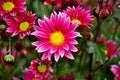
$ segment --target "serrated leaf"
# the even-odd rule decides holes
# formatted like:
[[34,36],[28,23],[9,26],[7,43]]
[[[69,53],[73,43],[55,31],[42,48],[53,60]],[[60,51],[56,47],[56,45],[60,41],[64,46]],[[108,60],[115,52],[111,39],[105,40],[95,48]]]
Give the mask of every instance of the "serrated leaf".
[[105,54],[95,43],[95,53],[97,57],[101,64],[104,64],[105,62]]

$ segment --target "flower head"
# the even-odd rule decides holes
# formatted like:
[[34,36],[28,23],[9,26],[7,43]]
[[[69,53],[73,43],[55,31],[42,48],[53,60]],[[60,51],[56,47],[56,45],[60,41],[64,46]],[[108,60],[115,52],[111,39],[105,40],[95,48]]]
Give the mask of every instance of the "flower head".
[[37,58],[38,59],[34,60],[31,62],[30,71],[32,71],[32,72],[35,78],[36,77],[41,79],[39,80],[49,80],[47,78],[49,77],[50,79],[50,72],[51,66],[50,68],[51,62],[47,60],[41,60]]
[[13,32],[12,37],[16,35],[19,35],[22,40],[25,36],[30,34],[30,30],[35,23],[35,20],[36,18],[34,14],[31,13],[33,12],[23,12],[25,13],[20,13],[16,15],[16,17],[8,19],[6,21],[9,27],[7,28],[7,32],[11,32],[10,33],[12,32],[12,34]]
[[36,77],[35,76],[31,70],[27,68],[23,70],[23,73],[26,75],[22,78],[25,80],[42,80],[40,78]]
[[[115,65],[112,65],[110,69],[113,73],[115,75],[114,80],[120,80],[120,66]],[[118,64],[120,65],[120,63]]]
[[101,16],[104,20],[106,18],[113,13],[114,8],[113,7],[113,2],[109,0],[110,1],[103,0],[102,2],[102,6],[98,5],[97,6],[95,10],[95,13],[100,15],[100,18]]
[[107,41],[106,45],[108,49],[109,50],[105,50],[105,54],[107,59],[113,57],[117,56],[116,50],[117,48],[116,47],[116,43],[114,41],[110,40],[108,41]]
[[79,6],[75,8],[75,7],[70,8],[72,7],[67,7],[69,8],[65,11],[63,12],[65,13],[70,17],[71,21],[72,24],[76,22],[77,23],[78,23],[80,27],[84,27],[82,26],[87,27],[89,28],[91,25],[91,23],[90,23],[92,20],[92,15],[90,14],[90,10],[86,10]]
[[6,15],[8,13],[13,16],[17,15],[15,14],[19,12],[24,12],[26,10],[24,6],[24,5],[26,1],[27,0],[0,0],[0,16],[2,16],[2,17]]
[[57,5],[57,8],[61,10],[63,10],[67,8],[67,6],[78,6],[79,5],[79,1],[77,0],[45,0],[44,4],[46,5],[50,4]]
[[47,58],[50,60],[52,55],[53,53],[54,55],[54,57],[56,61],[58,61],[60,57],[61,55],[61,57],[65,56],[70,59],[74,59],[70,51],[75,52],[79,51],[78,50],[73,44],[78,44],[76,40],[73,38],[79,37],[77,36],[81,37],[80,33],[76,32],[75,31],[75,30],[77,26],[76,22],[75,24],[70,24],[70,19],[66,14],[62,13],[56,14],[58,13],[53,13],[52,15],[51,13],[50,19],[49,19],[45,17],[43,21],[42,20],[38,20],[38,22],[41,28],[37,27],[36,27],[34,32],[31,34],[36,36],[40,40],[32,43],[35,47],[36,45],[36,50],[38,50],[38,52],[45,52],[42,57],[43,60]]

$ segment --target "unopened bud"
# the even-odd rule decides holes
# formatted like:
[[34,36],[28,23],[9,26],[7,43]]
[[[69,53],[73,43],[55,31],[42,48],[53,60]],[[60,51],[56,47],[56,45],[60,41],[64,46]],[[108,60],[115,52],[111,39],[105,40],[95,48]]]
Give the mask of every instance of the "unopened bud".
[[5,62],[9,63],[13,63],[15,59],[13,55],[9,54],[4,57]]
[[93,34],[90,32],[89,31],[86,35],[87,39],[90,40],[93,38]]
[[107,9],[102,9],[99,14],[103,19],[108,17],[110,13],[109,12]]

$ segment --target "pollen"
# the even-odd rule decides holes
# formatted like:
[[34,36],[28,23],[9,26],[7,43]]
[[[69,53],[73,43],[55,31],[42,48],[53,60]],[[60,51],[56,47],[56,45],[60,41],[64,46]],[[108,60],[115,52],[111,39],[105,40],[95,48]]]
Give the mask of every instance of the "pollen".
[[3,9],[6,11],[12,11],[15,6],[12,2],[5,2],[3,5]]
[[22,22],[20,25],[20,30],[22,31],[26,31],[29,27],[29,23],[27,22]]
[[53,45],[58,46],[62,45],[64,42],[64,35],[59,31],[55,32],[50,35],[50,41]]
[[47,69],[47,66],[45,65],[39,65],[37,68],[40,73],[45,73]]
[[41,80],[38,78],[34,78],[31,80]]
[[108,50],[104,50],[105,55],[107,55],[108,54]]
[[74,19],[70,22],[73,24],[76,22],[79,24],[81,24],[81,21],[77,19]]

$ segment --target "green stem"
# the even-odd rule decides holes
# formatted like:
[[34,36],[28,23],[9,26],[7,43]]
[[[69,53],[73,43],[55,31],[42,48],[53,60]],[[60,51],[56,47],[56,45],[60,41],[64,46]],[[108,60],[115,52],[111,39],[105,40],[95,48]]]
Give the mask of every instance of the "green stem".
[[12,47],[11,40],[11,36],[9,39],[9,45],[8,54],[11,55],[12,53]]
[[106,65],[110,59],[109,59],[105,61],[104,65],[102,64],[95,69],[94,68],[93,73],[97,71]]
[[[88,80],[92,80],[92,69],[93,71],[92,67],[93,63],[92,65],[93,61],[93,53],[90,53],[89,66],[89,73]],[[101,28],[101,20],[98,16],[97,19],[97,25],[95,34],[94,41],[95,43],[96,41],[96,39],[100,32]]]
[[56,72],[57,68],[56,70],[56,64],[57,64],[54,60],[54,65],[53,66],[54,70],[53,75],[53,80],[57,80]]

